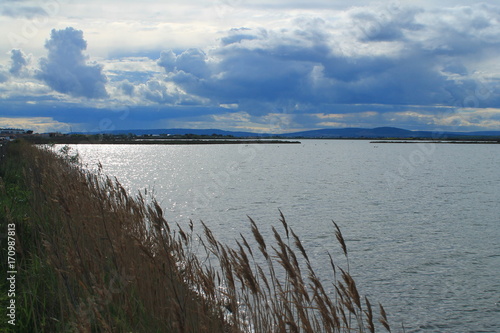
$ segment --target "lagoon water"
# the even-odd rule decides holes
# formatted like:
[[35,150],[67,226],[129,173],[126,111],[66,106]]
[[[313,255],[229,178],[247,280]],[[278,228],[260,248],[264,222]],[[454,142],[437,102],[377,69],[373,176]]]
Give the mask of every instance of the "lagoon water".
[[386,309],[394,331],[417,332],[500,332],[500,145],[472,144],[375,144],[368,141],[305,140],[301,144],[215,145],[73,145],[86,165],[93,170],[99,160],[106,174],[114,176],[133,193],[146,189],[157,198],[170,222],[186,226],[191,218],[199,232],[198,221],[203,220],[220,240],[230,244],[241,234],[252,238],[247,216],[252,217],[271,242],[270,225],[280,228],[279,209],[284,213],[288,223],[301,238],[315,265],[325,280],[332,277],[329,270],[321,271],[328,264],[326,252],[331,252],[340,266],[346,266],[330,220],[335,220],[344,234],[349,252],[350,270],[362,294],[368,296],[372,303],[381,302]]

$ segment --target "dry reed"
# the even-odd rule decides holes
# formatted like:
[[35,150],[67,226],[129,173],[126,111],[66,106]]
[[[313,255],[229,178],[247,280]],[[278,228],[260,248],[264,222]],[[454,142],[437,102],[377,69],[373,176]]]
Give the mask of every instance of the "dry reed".
[[[242,235],[234,249],[217,240],[208,226],[202,223],[203,235],[195,235],[193,224],[189,224],[189,232],[177,225],[173,228],[165,219],[162,209],[154,199],[148,204],[141,194],[131,197],[118,181],[98,173],[90,173],[66,157],[54,154],[50,149],[23,145],[18,150],[25,162],[23,173],[31,193],[31,212],[28,220],[40,241],[31,255],[42,255],[45,263],[56,273],[51,304],[58,324],[48,324],[40,331],[125,332],[374,332],[373,311],[367,298],[362,301],[355,282],[348,271],[335,265],[330,256],[334,279],[331,291],[323,285],[313,267],[301,240],[288,225],[284,216],[280,210],[280,221],[285,231],[284,236],[273,227],[274,242],[267,244],[255,221],[249,218],[253,238],[250,242]],[[339,228],[335,223],[335,234],[347,259],[347,248]],[[380,305],[380,323],[390,331],[385,311]],[[341,271],[341,279],[337,280],[336,270]],[[42,314],[32,318],[35,323]]]

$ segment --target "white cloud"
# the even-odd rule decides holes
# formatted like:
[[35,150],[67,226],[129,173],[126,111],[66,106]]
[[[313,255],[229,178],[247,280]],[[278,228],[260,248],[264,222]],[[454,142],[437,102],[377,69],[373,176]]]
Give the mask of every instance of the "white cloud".
[[45,45],[48,51],[48,57],[40,60],[40,72],[37,73],[37,78],[41,79],[56,91],[77,97],[98,98],[103,98],[108,96],[105,86],[107,79],[102,72],[102,66],[95,64],[87,64],[87,58],[82,52],[87,49],[87,44],[83,37],[83,32],[69,27],[63,30],[52,30],[51,37]]
[[37,99],[46,96],[51,93],[51,90],[45,85],[38,81],[34,80],[27,78],[29,79],[22,79],[10,80],[0,85],[0,98],[5,100],[12,99],[20,99],[24,100]]
[[350,113],[338,114],[334,113],[326,114],[322,113],[318,114],[311,114],[321,119],[346,119],[355,117],[358,118],[365,118],[378,116],[380,114],[377,112],[371,111],[368,111],[364,112]]
[[177,100],[176,91],[172,91],[163,81],[154,80],[150,80],[145,84],[141,84],[138,88],[138,93],[142,95],[145,99],[159,104],[175,104]]
[[9,71],[11,74],[16,76],[20,74],[23,69],[28,63],[26,56],[21,50],[14,49],[12,50],[11,51],[11,59],[12,63],[10,68]]
[[500,109],[490,108],[485,109],[463,108],[448,108],[437,112],[436,110],[432,111],[415,110],[399,112],[389,112],[384,114],[383,118],[390,122],[403,123],[418,125],[422,128],[428,127],[450,131],[479,130],[483,130],[496,129],[500,123]]
[[332,128],[340,128],[351,127],[351,126],[345,123],[339,122],[334,122],[328,121],[330,122],[321,122],[316,124],[321,127]]
[[57,121],[50,117],[28,117],[12,118],[0,117],[0,127],[5,128],[19,128],[32,130],[36,133],[59,132],[68,132],[72,125]]
[[235,103],[231,103],[233,104],[220,104],[219,106],[223,108],[230,109],[238,109],[239,107],[239,105]]
[[[126,75],[129,73],[136,74],[149,75],[162,72],[161,68],[157,65],[156,61],[146,57],[123,57],[118,59],[102,59],[104,70],[111,79],[113,75],[122,73]],[[158,56],[160,55],[158,52]]]

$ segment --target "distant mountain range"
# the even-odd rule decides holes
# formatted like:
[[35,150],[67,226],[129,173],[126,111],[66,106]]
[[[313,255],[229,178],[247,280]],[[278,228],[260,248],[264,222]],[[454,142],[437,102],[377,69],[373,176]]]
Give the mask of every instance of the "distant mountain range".
[[[146,135],[183,135],[187,134],[204,135],[231,135],[235,137],[265,137],[302,138],[399,138],[412,138],[441,139],[463,137],[481,137],[500,136],[500,131],[459,132],[414,131],[392,127],[378,127],[373,129],[365,128],[350,128],[324,129],[278,134],[269,134],[235,131],[228,131],[216,129],[151,129],[143,130],[137,129],[108,131],[102,134],[112,134],[116,135],[123,134]],[[101,134],[96,132],[89,133],[80,132],[77,134]]]
[[321,138],[432,138],[436,139],[468,136],[473,137],[500,136],[500,131],[465,132],[447,132],[425,131],[414,131],[392,127],[378,127],[373,129],[363,128],[354,128],[326,129],[314,130],[284,134],[281,136],[288,137]]

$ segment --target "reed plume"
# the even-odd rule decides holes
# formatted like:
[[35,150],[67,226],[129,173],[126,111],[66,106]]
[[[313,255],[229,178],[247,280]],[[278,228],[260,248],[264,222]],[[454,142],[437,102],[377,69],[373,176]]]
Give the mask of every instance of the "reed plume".
[[[171,225],[166,219],[163,209],[154,198],[145,198],[141,192],[133,196],[115,179],[99,173],[92,173],[66,156],[54,153],[53,149],[19,143],[13,145],[9,154],[23,180],[20,185],[27,189],[26,215],[19,221],[19,248],[23,249],[20,266],[28,273],[37,272],[43,283],[26,282],[31,288],[22,303],[25,317],[23,331],[54,332],[72,331],[87,332],[265,332],[374,332],[373,310],[367,298],[363,302],[357,286],[349,272],[336,265],[329,253],[333,273],[331,281],[321,281],[310,260],[306,247],[288,224],[283,212],[279,211],[279,221],[283,227],[284,235],[272,227],[273,241],[266,240],[255,221],[249,217],[252,239],[241,234],[234,249],[218,240],[205,222],[201,222],[202,235],[195,234],[196,228],[191,220],[188,229],[183,229],[180,224]],[[348,258],[346,243],[338,225],[333,221],[335,235],[346,258]],[[390,329],[384,308],[380,305],[380,323],[386,330]],[[2,164],[2,178],[9,182],[7,174],[14,171]],[[6,186],[0,186],[0,194],[6,194]],[[337,280],[336,270],[341,271],[341,280]],[[351,323],[350,314],[358,320]]]

